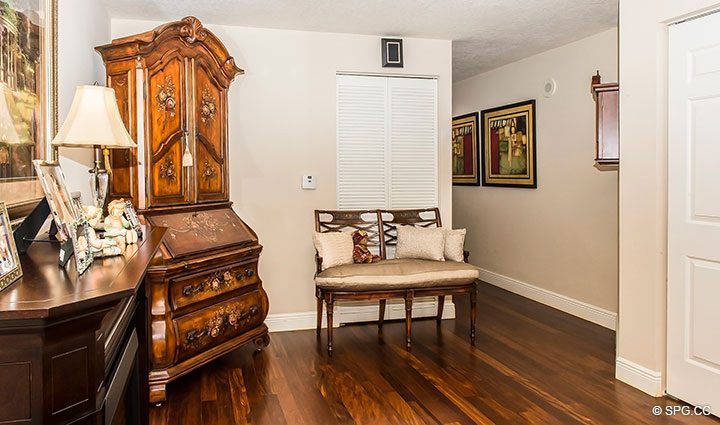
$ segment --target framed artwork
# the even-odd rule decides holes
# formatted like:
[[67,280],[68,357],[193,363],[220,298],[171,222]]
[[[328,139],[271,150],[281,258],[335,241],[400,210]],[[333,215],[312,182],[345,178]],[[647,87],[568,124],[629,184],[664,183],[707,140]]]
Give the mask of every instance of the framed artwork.
[[73,223],[81,217],[80,212],[76,209],[76,205],[68,190],[62,170],[58,163],[35,160],[33,164],[40,181],[44,193],[51,210],[54,221],[58,230],[58,239],[64,241],[68,240],[66,232],[69,224]]
[[453,118],[452,129],[452,180],[454,185],[479,185],[480,181],[479,164],[478,113],[474,112]]
[[527,188],[537,188],[536,152],[535,139],[535,99],[482,111],[483,130],[482,135],[482,185]]
[[57,60],[57,0],[0,0],[0,30],[3,45],[0,63],[0,198],[5,201],[9,214],[13,220],[27,215],[43,197],[43,191],[32,163],[33,160],[54,160],[53,149],[50,143],[57,130]]
[[76,265],[78,274],[82,274],[92,263],[94,259],[93,257],[92,248],[89,242],[91,239],[91,231],[90,226],[86,220],[82,218],[69,223],[68,229],[72,242]]
[[15,245],[9,215],[4,202],[0,202],[0,291],[22,276],[22,271],[17,249]]

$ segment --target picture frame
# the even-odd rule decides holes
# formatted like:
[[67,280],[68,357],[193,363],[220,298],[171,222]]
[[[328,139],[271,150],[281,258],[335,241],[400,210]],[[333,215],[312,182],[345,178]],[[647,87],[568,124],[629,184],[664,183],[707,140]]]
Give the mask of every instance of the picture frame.
[[141,236],[142,228],[139,218],[137,214],[131,201],[127,200],[125,204],[124,214],[126,219],[130,222],[131,227],[138,233],[138,236]]
[[482,127],[481,147],[482,157],[482,186],[490,186],[537,189],[536,131],[535,124],[536,113],[535,108],[536,103],[534,99],[481,111]]
[[58,0],[9,1],[0,11],[0,30],[5,31],[8,45],[4,49],[13,52],[13,71],[0,72],[0,123],[6,124],[5,140],[0,141],[0,197],[5,203],[13,224],[17,224],[37,206],[44,196],[40,181],[32,164],[32,160],[54,160],[57,156],[57,148],[51,147],[51,142],[58,130],[57,93]]
[[395,38],[381,38],[381,47],[382,67],[395,67],[400,68],[404,67],[403,54],[403,40]]
[[76,205],[67,187],[64,175],[59,163],[36,160],[32,162],[38,176],[58,231],[57,235],[59,240],[64,241],[68,241],[67,229],[68,225],[78,220],[81,216],[80,211],[77,210]]
[[8,211],[4,202],[0,202],[0,290],[4,289],[21,277],[23,273],[17,249],[15,243],[13,235],[10,217]]
[[476,186],[480,185],[480,173],[479,166],[480,162],[479,147],[479,125],[478,112],[467,113],[453,118],[451,135],[452,139],[452,181],[453,185],[465,185]]
[[72,243],[77,271],[80,274],[84,273],[94,260],[91,244],[90,246],[91,234],[90,225],[83,217],[74,221],[68,225],[68,229]]

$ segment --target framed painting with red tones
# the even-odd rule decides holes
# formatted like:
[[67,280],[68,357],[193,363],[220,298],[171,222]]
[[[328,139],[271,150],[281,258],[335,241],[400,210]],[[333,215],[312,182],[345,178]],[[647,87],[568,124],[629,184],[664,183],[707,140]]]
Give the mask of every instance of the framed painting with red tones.
[[482,111],[483,130],[482,135],[482,186],[494,186],[528,188],[537,188],[537,182],[535,134],[535,100],[526,101]]
[[480,185],[478,141],[478,113],[474,112],[453,118],[452,131],[452,180],[454,185]]

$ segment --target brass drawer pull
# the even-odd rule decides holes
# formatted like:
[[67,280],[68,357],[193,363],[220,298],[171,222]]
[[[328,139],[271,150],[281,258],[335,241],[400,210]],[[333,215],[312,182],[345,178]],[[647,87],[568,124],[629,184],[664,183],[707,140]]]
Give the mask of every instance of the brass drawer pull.
[[241,281],[247,277],[251,277],[255,274],[254,269],[249,268],[244,271],[237,271],[233,272],[232,268],[221,271],[215,272],[202,281],[196,284],[188,284],[183,287],[181,291],[184,296],[189,297],[202,293],[211,291],[215,292],[219,292],[225,287],[231,287],[237,280],[237,282]]
[[253,305],[246,310],[241,312],[239,303],[231,306],[222,307],[206,322],[204,326],[198,329],[193,329],[187,332],[183,344],[184,349],[193,348],[199,345],[201,340],[206,337],[215,338],[223,334],[230,328],[236,328],[250,322],[252,318],[259,313],[259,306]]

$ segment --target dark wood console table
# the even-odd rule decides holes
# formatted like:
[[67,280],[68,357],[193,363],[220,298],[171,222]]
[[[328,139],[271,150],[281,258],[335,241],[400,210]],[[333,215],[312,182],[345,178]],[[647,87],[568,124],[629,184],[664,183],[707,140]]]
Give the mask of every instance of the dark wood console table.
[[148,423],[147,346],[147,309],[143,282],[146,271],[161,244],[166,229],[158,227],[145,227],[143,241],[128,247],[124,256],[97,259],[85,273],[78,276],[73,260],[66,271],[57,265],[59,247],[55,244],[35,243],[21,259],[24,277],[0,293],[0,424],[121,424]]

